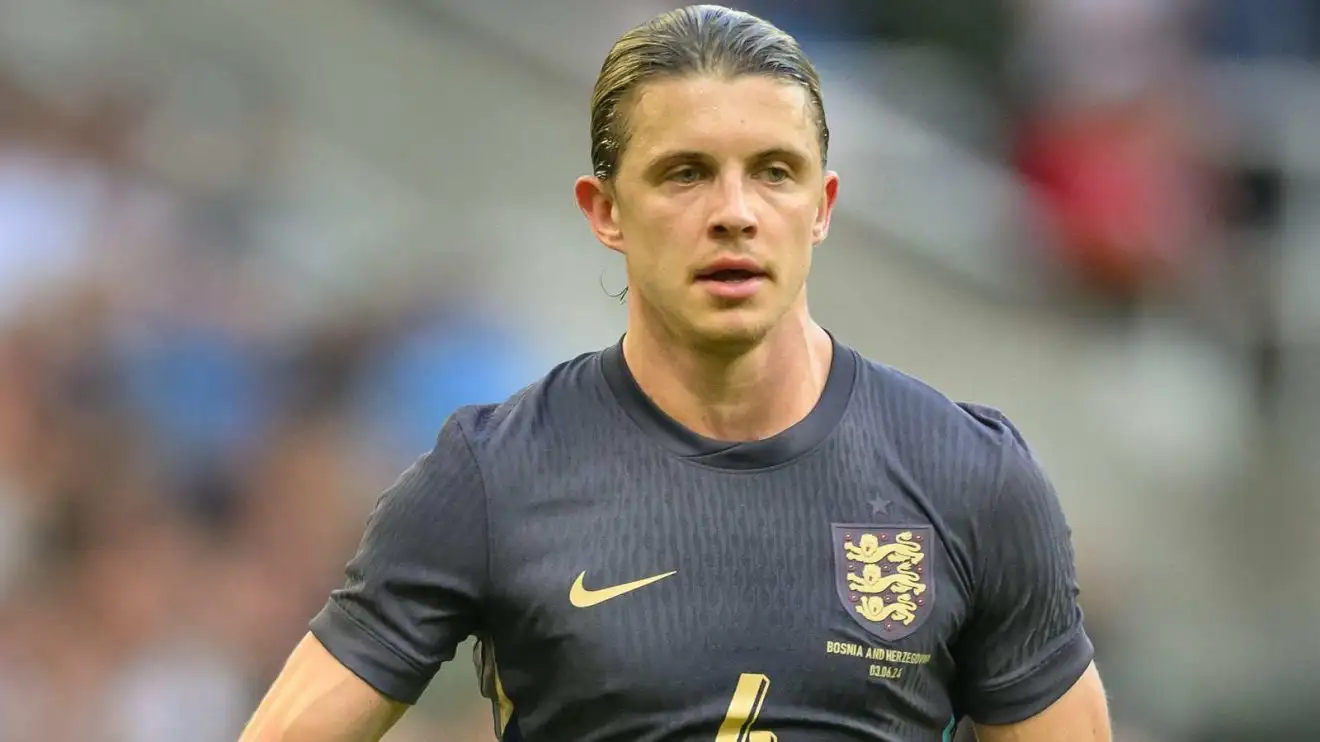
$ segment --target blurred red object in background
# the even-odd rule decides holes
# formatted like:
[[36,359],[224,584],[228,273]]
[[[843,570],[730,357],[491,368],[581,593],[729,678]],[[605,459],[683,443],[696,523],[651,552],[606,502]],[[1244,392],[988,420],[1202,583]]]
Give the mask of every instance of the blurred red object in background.
[[1087,289],[1116,298],[1130,298],[1148,287],[1176,280],[1203,240],[1215,208],[1213,179],[1198,154],[1180,116],[1159,103],[1131,103],[1064,114],[1044,115],[1025,121],[1016,134],[1015,164],[1032,192],[1032,221],[1047,236],[1045,250],[1076,281]]

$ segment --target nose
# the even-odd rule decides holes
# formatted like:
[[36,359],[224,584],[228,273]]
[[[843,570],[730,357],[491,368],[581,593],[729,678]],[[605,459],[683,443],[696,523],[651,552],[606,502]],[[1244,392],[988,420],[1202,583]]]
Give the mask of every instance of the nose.
[[748,239],[754,237],[757,231],[757,218],[749,202],[747,191],[740,178],[729,178],[722,183],[717,196],[718,202],[712,216],[709,229],[712,238],[723,240],[743,238]]

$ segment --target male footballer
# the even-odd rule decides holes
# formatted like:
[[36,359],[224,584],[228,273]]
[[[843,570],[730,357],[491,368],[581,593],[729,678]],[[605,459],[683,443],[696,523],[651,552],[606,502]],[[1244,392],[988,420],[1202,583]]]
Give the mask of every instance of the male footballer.
[[342,587],[331,595],[249,723],[244,742],[371,742],[382,738],[468,636],[478,637],[476,658],[503,742],[948,742],[961,719],[970,719],[981,742],[1110,742],[1108,710],[1079,607],[1069,531],[1055,493],[1014,426],[992,409],[951,401],[925,384],[860,356],[811,319],[805,289],[815,247],[826,237],[840,182],[826,167],[829,138],[818,75],[794,39],[761,19],[714,5],[666,12],[623,36],[608,53],[590,108],[593,174],[576,181],[575,198],[597,239],[626,260],[627,332],[616,345],[569,360],[502,404],[464,407],[442,424],[434,449],[420,459],[379,499]]

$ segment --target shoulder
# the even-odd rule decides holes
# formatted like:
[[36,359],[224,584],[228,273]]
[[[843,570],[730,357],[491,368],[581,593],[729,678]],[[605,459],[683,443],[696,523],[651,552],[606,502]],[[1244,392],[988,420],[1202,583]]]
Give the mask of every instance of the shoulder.
[[879,364],[867,363],[864,399],[886,420],[883,441],[886,466],[899,470],[914,483],[959,543],[955,548],[966,566],[983,558],[975,555],[1015,549],[1020,543],[1059,542],[1059,550],[1066,549],[1067,526],[1055,488],[1035,456],[1020,428],[1000,409],[976,402],[956,401],[914,377]]
[[561,438],[575,429],[590,427],[600,419],[606,398],[599,368],[600,351],[582,354],[558,364],[544,375],[498,403],[467,405],[456,410],[447,424],[460,431],[467,444],[479,459],[493,453],[508,454],[510,450],[540,445],[553,436]]
[[[383,516],[394,514],[408,521],[421,512],[433,513],[449,509],[479,505],[487,509],[493,491],[499,491],[511,481],[524,481],[537,474],[545,460],[545,451],[564,440],[564,433],[575,425],[585,429],[591,425],[579,421],[585,415],[590,416],[590,392],[600,385],[591,382],[595,354],[586,354],[557,365],[549,373],[498,403],[464,405],[455,410],[441,423],[432,448],[404,471],[378,502],[377,512]],[[418,522],[432,522],[435,518],[430,516]]]
[[938,471],[976,473],[985,485],[994,486],[1001,475],[1006,458],[1021,455],[1030,456],[1026,441],[1021,431],[1002,410],[982,403],[955,399],[922,380],[889,366],[863,358],[860,367],[857,399],[866,422],[878,428],[888,452],[905,460],[922,463]]

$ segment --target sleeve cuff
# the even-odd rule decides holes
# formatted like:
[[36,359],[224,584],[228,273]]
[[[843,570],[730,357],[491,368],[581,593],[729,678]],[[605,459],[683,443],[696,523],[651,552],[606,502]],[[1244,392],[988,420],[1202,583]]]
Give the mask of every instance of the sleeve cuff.
[[354,674],[383,695],[394,701],[410,705],[416,704],[429,682],[429,677],[403,658],[398,651],[388,645],[332,599],[323,608],[310,622],[310,632],[338,661]]
[[967,702],[966,714],[979,724],[997,725],[1012,724],[1028,719],[1045,710],[1072,688],[1094,659],[1094,649],[1090,639],[1082,627],[1078,626],[1074,633],[1054,650],[1042,661],[1025,671],[1013,673],[1002,679],[983,684],[976,688]]

